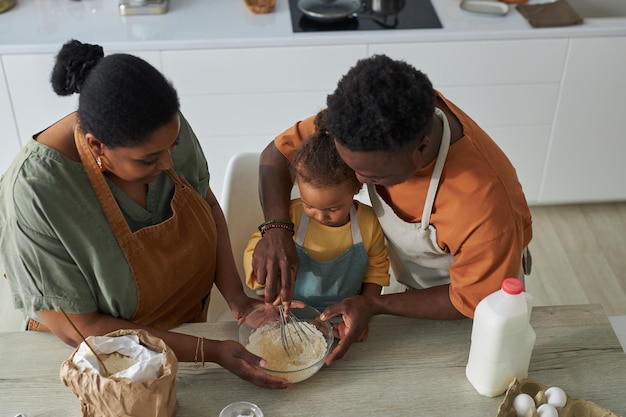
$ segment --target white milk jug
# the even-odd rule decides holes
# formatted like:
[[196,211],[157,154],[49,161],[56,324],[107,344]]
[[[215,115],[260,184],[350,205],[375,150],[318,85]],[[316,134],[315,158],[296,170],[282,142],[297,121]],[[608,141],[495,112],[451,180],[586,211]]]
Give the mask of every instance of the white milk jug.
[[532,307],[532,297],[523,291],[523,282],[516,278],[507,278],[502,283],[501,289],[484,298],[476,307],[472,329],[470,351],[466,371],[466,376],[479,394],[490,397],[494,397],[504,393],[514,378],[522,379],[527,377],[531,354],[535,343],[536,335],[529,323]]

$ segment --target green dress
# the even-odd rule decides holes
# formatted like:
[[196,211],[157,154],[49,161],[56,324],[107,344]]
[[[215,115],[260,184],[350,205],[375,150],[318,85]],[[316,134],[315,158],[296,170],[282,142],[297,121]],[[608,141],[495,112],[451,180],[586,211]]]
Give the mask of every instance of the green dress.
[[[28,317],[38,320],[37,311],[52,309],[58,306],[71,313],[89,313],[96,311],[129,320],[137,307],[137,292],[131,271],[103,212],[80,162],[72,161],[60,153],[32,139],[18,154],[0,181],[0,264],[4,265],[11,289],[15,308],[23,310]],[[171,216],[170,201],[174,190],[171,178],[164,172],[148,186],[146,209],[133,201],[109,180],[109,185],[126,220],[133,231],[162,222]],[[181,126],[178,145],[172,155],[174,170],[187,179],[201,196],[205,195],[209,186],[209,174],[206,160],[198,140],[185,119],[181,116]]]

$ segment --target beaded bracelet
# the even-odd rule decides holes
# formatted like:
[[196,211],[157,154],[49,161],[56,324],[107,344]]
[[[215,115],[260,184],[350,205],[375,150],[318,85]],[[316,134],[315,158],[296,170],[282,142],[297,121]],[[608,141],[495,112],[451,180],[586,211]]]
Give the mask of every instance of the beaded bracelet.
[[266,231],[275,228],[281,228],[290,231],[293,236],[294,232],[294,223],[289,220],[277,219],[271,220],[265,222],[258,226],[258,229],[261,233],[261,235],[263,238]]

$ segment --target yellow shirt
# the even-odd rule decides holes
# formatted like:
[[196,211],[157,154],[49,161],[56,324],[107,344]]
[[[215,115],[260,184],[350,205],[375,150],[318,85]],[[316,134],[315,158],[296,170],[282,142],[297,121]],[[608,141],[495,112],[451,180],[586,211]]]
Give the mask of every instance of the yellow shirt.
[[[357,217],[362,236],[364,246],[369,258],[368,270],[363,278],[363,283],[372,283],[388,287],[390,278],[389,271],[389,262],[382,229],[372,207],[357,201]],[[348,249],[353,246],[350,222],[340,227],[332,227],[323,225],[311,218],[303,245],[310,257],[321,262],[327,262],[336,258]],[[246,278],[246,285],[255,290],[263,287],[257,282],[252,270],[252,256],[255,246],[261,238],[260,232],[256,232],[252,236],[244,253],[244,271]],[[290,206],[290,216],[297,230],[303,209],[301,199],[293,199]]]

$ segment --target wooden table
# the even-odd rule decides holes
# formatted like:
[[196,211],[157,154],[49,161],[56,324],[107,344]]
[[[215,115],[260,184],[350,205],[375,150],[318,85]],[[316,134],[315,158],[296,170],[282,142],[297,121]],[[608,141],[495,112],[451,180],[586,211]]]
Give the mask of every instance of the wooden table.
[[[372,319],[368,341],[354,344],[346,356],[309,379],[286,390],[273,390],[256,387],[213,365],[203,369],[196,369],[190,364],[181,364],[177,380],[179,406],[177,417],[218,416],[220,410],[229,403],[240,400],[250,401],[260,405],[266,417],[293,416],[409,416],[482,417],[495,416],[503,397],[488,398],[478,395],[465,377],[472,321],[468,320],[446,322],[408,319],[389,316],[377,316]],[[535,307],[532,316],[532,324],[537,334],[537,340],[531,361],[529,377],[545,384],[561,386],[569,395],[591,401],[622,415],[626,415],[626,357],[600,305],[580,305],[575,306]],[[50,334],[32,332],[0,333],[0,417],[12,417],[20,411],[31,417],[45,416],[72,417],[81,415],[79,401],[59,379],[60,363],[71,355],[72,349]],[[232,322],[185,325],[181,328],[182,332],[218,339],[236,338],[236,324]]]

